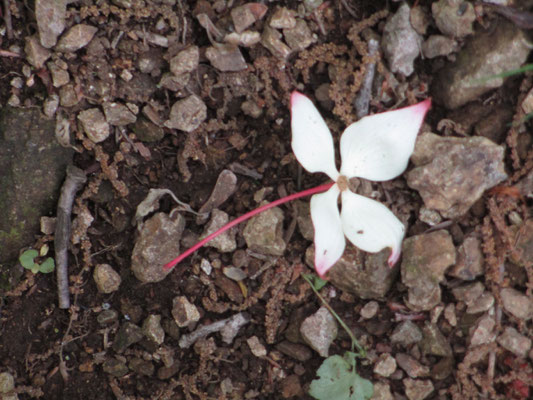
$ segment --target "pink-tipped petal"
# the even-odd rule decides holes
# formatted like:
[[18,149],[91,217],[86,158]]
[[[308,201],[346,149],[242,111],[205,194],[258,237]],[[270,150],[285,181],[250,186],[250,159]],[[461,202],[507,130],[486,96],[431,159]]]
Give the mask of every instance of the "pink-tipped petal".
[[395,178],[404,172],[414,148],[416,138],[432,100],[428,99],[420,103],[404,108],[365,117],[347,127],[341,138],[340,149],[342,162],[341,174],[350,177],[359,177],[375,181],[385,181]]
[[389,263],[392,261],[396,262],[400,254],[401,246],[405,231],[405,227],[391,211],[387,207],[380,203],[371,199],[355,194],[348,190],[342,191],[342,203],[341,218],[344,234],[354,245],[362,250],[373,253],[378,252],[385,248],[390,247],[392,250],[391,258],[389,258]]
[[292,139],[292,149],[297,159],[304,168],[309,172],[325,172],[332,180],[336,181],[339,175],[335,163],[334,145],[331,133],[325,122],[311,100],[302,94],[296,91],[291,94],[291,117]]
[[345,239],[338,207],[337,202],[340,190],[335,183],[327,192],[315,195],[311,199],[310,206],[312,219],[315,232],[314,240],[315,246],[315,268],[319,276],[323,277],[326,273],[338,260],[342,256],[345,246]]

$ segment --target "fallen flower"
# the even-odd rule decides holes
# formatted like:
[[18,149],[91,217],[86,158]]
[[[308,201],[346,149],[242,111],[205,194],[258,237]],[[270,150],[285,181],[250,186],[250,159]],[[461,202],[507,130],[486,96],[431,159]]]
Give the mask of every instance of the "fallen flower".
[[[293,92],[291,98],[292,149],[300,164],[309,172],[324,172],[335,182],[325,193],[315,194],[311,199],[311,216],[315,230],[315,269],[322,278],[339,259],[345,250],[345,236],[356,246],[362,250],[375,253],[389,246],[392,250],[388,262],[391,267],[398,261],[405,231],[405,227],[387,207],[378,202],[352,192],[348,187],[348,180],[352,178],[360,178],[376,181],[385,181],[395,178],[404,172],[414,148],[416,137],[431,103],[430,99],[409,107],[365,117],[347,127],[340,139],[341,167],[339,172],[335,164],[335,152],[331,133],[325,122],[312,102],[301,93]],[[340,212],[337,203],[340,194],[343,207]]]

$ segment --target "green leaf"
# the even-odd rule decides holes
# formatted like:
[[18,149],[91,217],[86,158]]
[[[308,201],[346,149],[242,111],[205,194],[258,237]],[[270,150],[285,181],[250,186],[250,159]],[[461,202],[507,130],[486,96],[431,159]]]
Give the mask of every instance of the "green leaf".
[[347,352],[344,358],[338,355],[331,356],[324,360],[317,372],[318,379],[314,380],[310,386],[309,394],[319,400],[329,400],[333,399],[340,400],[366,400],[371,398],[373,394],[373,386],[371,382],[359,376],[355,369],[355,353]]
[[29,249],[25,251],[20,255],[19,260],[22,266],[27,269],[31,269],[35,266],[34,259],[40,254],[36,251],[38,250],[31,249]]
[[32,265],[31,271],[33,274],[37,274],[39,271],[40,265],[36,263],[34,263],[33,267]]
[[42,273],[49,273],[53,271],[55,267],[55,263],[53,258],[49,257],[40,265],[39,270]]
[[304,274],[305,277],[310,281],[314,288],[318,291],[324,287],[328,282],[322,279],[316,275],[312,274]]

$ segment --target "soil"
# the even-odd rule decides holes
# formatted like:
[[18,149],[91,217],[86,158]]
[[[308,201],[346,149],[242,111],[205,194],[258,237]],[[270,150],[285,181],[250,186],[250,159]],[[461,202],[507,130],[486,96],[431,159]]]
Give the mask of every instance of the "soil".
[[[221,171],[236,162],[253,171],[256,177],[239,175],[236,193],[219,208],[234,218],[256,207],[253,194],[267,187],[266,201],[324,183],[324,179],[301,171],[290,149],[289,93],[296,88],[313,98],[321,83],[330,83],[327,100],[319,103],[337,141],[345,125],[356,120],[352,105],[361,83],[364,46],[349,37],[367,25],[380,33],[387,10],[397,6],[380,1],[337,1],[326,4],[307,20],[319,38],[311,47],[281,60],[260,45],[242,49],[249,69],[239,72],[219,72],[203,56],[185,92],[198,94],[207,105],[207,120],[190,133],[167,128],[163,139],[153,142],[140,142],[129,129],[119,128],[104,142],[95,144],[85,137],[75,122],[78,111],[101,104],[101,98],[82,97],[97,75],[84,48],[69,63],[70,80],[78,83],[82,99],[75,107],[61,107],[61,114],[70,121],[76,153],[73,164],[88,172],[88,182],[76,197],[73,218],[87,210],[95,220],[77,234],[82,239],[71,247],[69,268],[72,307],[68,310],[58,309],[56,281],[53,274],[33,274],[14,264],[12,286],[1,299],[0,371],[13,374],[19,399],[250,399],[311,398],[306,393],[323,360],[315,351],[307,361],[299,361],[279,349],[298,316],[312,314],[321,304],[300,275],[313,271],[302,262],[309,244],[296,228],[283,255],[255,279],[245,279],[243,287],[223,275],[221,267],[234,264],[246,249],[241,226],[237,235],[238,251],[224,254],[206,246],[184,261],[163,282],[142,284],[131,273],[130,261],[138,230],[131,223],[137,207],[151,188],[167,188],[196,211],[206,202]],[[454,351],[455,371],[442,380],[429,376],[435,390],[427,399],[464,398],[526,398],[529,390],[522,371],[531,371],[531,360],[523,360],[499,350],[497,367],[491,380],[486,380],[487,364],[464,359],[466,338],[451,332],[446,336]],[[373,361],[380,354],[400,351],[389,342],[398,305],[403,303],[405,289],[399,281],[380,303],[379,312],[369,321],[360,321],[359,311],[367,302],[329,286],[323,290],[335,310],[374,356],[358,363],[358,374],[372,382],[386,382],[399,399],[405,398],[401,371],[389,379],[373,374]],[[119,8],[85,0],[69,4],[67,27],[80,19],[99,28],[97,35],[112,41],[121,30],[126,33],[120,46],[106,54],[105,63],[117,76],[126,68],[135,73],[137,57],[148,45],[130,32],[155,25],[162,17],[147,0],[147,14],[124,16]],[[2,57],[0,63],[0,100],[3,105],[14,92],[25,106],[42,106],[42,99],[58,90],[46,84],[46,68],[33,75],[35,84],[18,91],[10,87],[11,76],[22,76],[23,58]],[[209,46],[208,36],[194,16],[202,9],[215,14],[222,28],[236,2],[216,14],[210,1],[178,1],[172,8],[179,16],[177,32],[184,35],[186,45]],[[229,345],[216,333],[186,349],[179,348],[179,336],[200,326],[229,317],[242,310],[251,318]],[[140,326],[149,314],[160,314],[167,333],[161,346],[144,339],[117,353],[112,345],[120,327],[129,322]],[[25,37],[35,33],[34,3],[12,0],[14,39],[1,38],[1,48],[24,47]],[[433,67],[428,60],[417,60],[414,74],[404,82],[400,100],[391,90],[388,94],[399,101],[417,102],[427,98]],[[172,303],[176,296],[184,296],[200,309],[200,322],[172,334]],[[119,289],[111,294],[98,293],[92,271],[97,264],[110,264],[123,278]],[[163,108],[156,111],[166,119],[176,93],[157,87],[150,99]],[[182,248],[203,232],[192,214],[184,214],[187,220]],[[126,96],[113,84],[115,98],[142,106],[149,102],[142,90]],[[351,347],[348,335],[341,332],[330,348],[330,354],[342,354]],[[184,46],[179,42],[175,49],[152,47],[168,72],[168,59]],[[255,335],[267,349],[267,356],[254,356],[246,340]],[[245,269],[249,277],[258,271],[269,258],[249,257]],[[258,105],[261,114],[252,118],[240,109],[245,99]],[[446,112],[435,105],[426,122],[434,128]],[[96,320],[107,309],[118,311],[118,318],[105,325]],[[269,16],[278,5],[297,10],[300,1],[267,3]],[[396,104],[371,100],[370,113],[384,111]],[[292,206],[284,205],[285,229],[294,228]],[[486,231],[492,230],[490,207],[474,220],[486,222]],[[159,212],[170,212],[175,205],[167,195],[161,199]],[[53,248],[53,236],[39,234],[32,248],[47,243]],[[216,267],[209,277],[198,266],[204,257]],[[518,197],[506,199],[505,210],[525,206]],[[503,98],[517,98],[517,84],[498,94]],[[113,363],[128,365],[126,373],[111,372]],[[413,318],[421,326],[432,317],[429,312]],[[173,367],[165,369],[165,353],[171,353],[175,361]],[[499,285],[493,275],[483,278],[487,288]],[[443,306],[456,301],[446,288],[443,297]],[[497,242],[492,251],[498,256],[506,243]],[[472,227],[468,215],[455,225]],[[481,200],[497,202],[497,194],[487,195]],[[516,321],[505,319],[501,327],[518,325]],[[260,33],[266,18],[253,25]],[[428,226],[412,219],[413,227]],[[431,367],[439,360],[430,358],[426,361]],[[423,204],[418,196],[414,210]]]

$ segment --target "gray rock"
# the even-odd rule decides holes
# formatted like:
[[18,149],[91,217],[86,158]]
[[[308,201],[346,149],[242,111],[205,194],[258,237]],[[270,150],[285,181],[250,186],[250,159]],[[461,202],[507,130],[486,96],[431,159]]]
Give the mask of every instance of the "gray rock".
[[78,24],[69,29],[60,39],[55,48],[56,51],[65,52],[74,52],[86,46],[92,39],[98,30],[98,28],[90,25],[82,24]]
[[484,273],[484,258],[481,247],[481,241],[477,236],[469,235],[458,248],[457,259],[454,266],[448,270],[447,274],[458,279],[470,281],[480,276]]
[[237,7],[233,7],[230,14],[232,19],[233,24],[237,33],[241,33],[249,27],[256,22],[256,18],[252,10],[248,4],[245,4]]
[[113,344],[113,350],[118,353],[121,353],[125,350],[130,346],[142,340],[144,336],[141,328],[138,326],[130,322],[124,322],[120,327],[114,339]]
[[425,354],[440,356],[445,357],[452,357],[452,351],[451,346],[448,340],[440,331],[436,325],[426,322],[426,323],[422,331],[423,337],[422,341],[419,344],[422,351]]
[[123,362],[115,358],[109,358],[102,364],[103,371],[107,373],[116,377],[121,377],[125,375],[129,372],[127,365]]
[[103,108],[106,120],[110,125],[119,126],[125,126],[132,123],[136,122],[137,116],[125,105],[120,103],[112,102],[103,102]]
[[360,314],[362,318],[366,319],[370,319],[374,317],[377,313],[379,310],[379,303],[376,301],[371,301],[367,303],[366,303],[360,311]]
[[405,378],[402,382],[403,382],[405,389],[405,394],[409,400],[423,400],[427,398],[434,390],[434,386],[430,380],[417,380],[409,378]]
[[93,274],[93,278],[96,284],[97,288],[100,293],[108,294],[118,290],[121,283],[121,277],[110,265],[106,264],[98,264],[94,269]]
[[174,213],[172,218],[163,213],[158,213],[145,222],[138,238],[135,244],[132,255],[132,269],[136,277],[143,282],[157,282],[163,280],[171,270],[164,270],[163,265],[169,262],[180,254],[180,247],[179,242],[185,226],[185,219],[178,213]]
[[448,37],[440,35],[431,35],[422,45],[422,51],[425,57],[430,59],[441,56],[446,56],[452,53],[457,50],[458,46],[456,41]]
[[391,392],[390,384],[386,383],[377,381],[373,383],[373,396],[369,399],[372,400],[394,400],[394,398]]
[[328,357],[329,348],[334,339],[337,337],[338,329],[335,319],[325,307],[321,307],[317,312],[304,320],[300,328],[300,332],[304,340],[310,347],[316,351],[323,357]]
[[421,329],[417,325],[411,321],[407,320],[402,322],[396,326],[391,336],[391,343],[399,343],[405,347],[417,343],[421,341],[423,337]]
[[46,61],[50,57],[52,53],[46,48],[41,45],[36,34],[32,36],[27,36],[25,39],[26,44],[24,49],[26,54],[26,60],[37,70],[41,69]]
[[482,295],[485,290],[484,285],[480,282],[475,282],[468,284],[462,285],[452,289],[452,293],[457,301],[464,302],[467,306],[471,304],[478,298]]
[[433,2],[431,6],[433,17],[437,26],[442,33],[448,36],[460,38],[473,33],[473,24],[476,19],[476,15],[472,3],[461,0],[441,0],[437,2]]
[[207,108],[203,101],[197,95],[192,95],[184,99],[178,101],[172,106],[168,121],[166,121],[164,125],[169,128],[178,129],[187,132],[191,132],[197,128],[207,117]]
[[290,29],[296,27],[296,19],[294,15],[294,11],[290,10],[285,7],[281,7],[276,9],[269,22],[270,27],[277,29]]
[[97,108],[92,108],[81,111],[76,118],[80,121],[85,133],[89,139],[95,143],[103,142],[109,136],[110,132],[109,125],[105,118],[103,113]]
[[43,104],[43,112],[47,117],[52,118],[55,114],[59,106],[59,104],[60,100],[58,95],[54,93],[48,96],[45,100]]
[[[392,286],[399,272],[399,267],[397,266],[390,268],[387,262],[390,252],[389,248],[377,253],[365,253],[354,246],[347,242],[345,251],[337,263],[332,267],[328,273],[328,278],[333,285],[350,293],[354,294],[363,299],[373,299],[378,300],[383,299]],[[311,246],[306,252],[305,259],[307,264],[314,269],[314,246]]]
[[373,372],[379,375],[384,377],[388,377],[396,371],[397,365],[396,361],[390,354],[386,353],[380,355],[374,367]]
[[314,227],[311,218],[310,210],[310,206],[309,202],[298,200],[293,203],[293,204],[297,211],[297,224],[300,232],[305,239],[311,241],[314,239]]
[[526,60],[530,52],[530,47],[525,32],[518,28],[513,23],[498,19],[491,28],[474,36],[458,54],[455,62],[447,65],[439,72],[434,81],[432,92],[435,100],[450,109],[455,109],[475,99],[494,88],[502,86],[504,78],[486,79],[491,76],[519,68]]
[[[221,252],[233,252],[237,246],[235,238],[235,229],[229,229],[208,242],[207,245],[216,248]],[[229,219],[228,214],[220,210],[216,209],[212,211],[211,218],[206,228],[198,240],[201,240],[221,228],[228,223]]]
[[296,24],[293,28],[283,30],[283,35],[286,42],[293,51],[301,51],[307,48],[317,40],[308,26],[304,19],[297,19]]
[[73,84],[66,84],[59,89],[60,104],[64,107],[72,107],[78,104],[80,100],[76,91]]
[[35,15],[41,44],[46,48],[52,48],[57,42],[57,38],[63,31],[65,27],[66,11],[66,6],[69,0],[57,0],[53,1],[45,0],[35,0]]
[[164,137],[165,133],[163,129],[155,124],[143,118],[138,118],[136,122],[131,126],[132,131],[133,131],[138,139],[144,142],[156,142],[160,140]]
[[274,207],[259,214],[251,218],[246,225],[243,231],[243,235],[249,249],[264,254],[274,255],[278,256],[282,255],[286,248],[286,244],[283,238],[283,221],[284,217],[281,208]]
[[152,362],[147,360],[144,360],[140,358],[135,357],[130,360],[128,365],[130,369],[137,373],[138,374],[146,376],[152,376],[154,373],[155,368]]
[[411,237],[404,240],[403,245],[403,257],[401,266],[402,278],[402,282],[409,288],[407,304],[411,309],[418,311],[427,311],[431,309],[441,301],[441,292],[439,284],[444,278],[444,274],[447,268],[455,263],[456,254],[452,239],[448,232],[443,230],[433,232]]
[[387,21],[385,25],[381,43],[384,55],[388,62],[391,72],[399,72],[406,76],[412,75],[414,68],[414,60],[419,56],[422,38],[413,28],[410,22],[410,9],[407,3],[402,3],[395,14]]
[[482,195],[484,191],[493,187],[507,178],[504,167],[504,148],[495,144],[486,138],[478,137],[463,138],[443,137],[430,133],[425,133],[417,139],[414,152],[411,159],[416,167],[407,174],[407,182],[410,187],[419,191],[427,208],[437,210],[446,218],[456,218],[465,214],[469,209]]
[[264,357],[267,355],[267,351],[264,345],[262,344],[257,336],[253,336],[247,339],[247,343],[253,355],[257,357]]
[[199,61],[199,48],[196,46],[191,46],[186,49],[181,51],[175,56],[170,60],[170,71],[176,76],[180,76],[185,73],[193,72],[198,67]]
[[[520,229],[518,236],[517,234],[516,245],[517,251],[511,256],[513,261],[517,264],[525,266],[533,260],[533,219],[531,218],[524,222],[524,225]],[[533,197],[533,190],[530,190],[529,195]],[[533,174],[529,173],[532,177]]]
[[241,52],[237,46],[232,44],[219,44],[215,47],[207,47],[205,54],[206,58],[209,60],[213,67],[223,72],[238,72],[247,69],[247,64]]
[[171,73],[164,73],[161,78],[159,85],[166,89],[176,92],[183,90],[189,83],[190,79],[190,73],[185,73],[179,76],[176,76]]
[[484,292],[481,296],[476,299],[470,304],[468,306],[466,313],[471,314],[475,314],[484,312],[489,310],[494,304],[495,300],[493,295],[489,292]]
[[282,41],[282,35],[279,31],[266,25],[261,36],[261,41],[262,45],[266,48],[276,57],[283,59],[287,59],[291,53],[291,49]]
[[505,329],[504,333],[497,338],[497,342],[504,348],[519,357],[525,358],[532,346],[532,340],[529,338],[519,333],[515,328],[507,326]]
[[143,333],[149,340],[158,345],[163,344],[165,336],[165,332],[161,324],[161,315],[157,315],[151,314],[145,319],[143,323],[142,328]]
[[39,231],[40,225],[39,218],[56,209],[59,190],[65,175],[66,168],[72,161],[72,150],[63,147],[54,139],[55,121],[47,119],[37,108],[16,108],[5,107],[0,110],[0,208],[2,212],[0,223],[0,263],[17,258],[20,249],[34,242],[35,236]]
[[505,288],[500,290],[500,294],[504,310],[517,318],[525,320],[530,320],[533,316],[533,300],[529,297],[522,293],[512,288]]
[[470,347],[475,347],[480,345],[489,343],[493,342],[496,338],[496,333],[494,332],[494,328],[496,323],[493,316],[488,315],[484,315],[470,328],[469,343]]
[[197,308],[194,304],[191,304],[185,296],[174,297],[173,302],[172,315],[178,327],[186,327],[200,320],[200,314]]
[[306,346],[302,344],[294,343],[287,341],[282,341],[276,345],[276,349],[280,352],[292,358],[301,362],[305,362],[312,358],[312,353],[310,349]]
[[430,371],[429,367],[422,365],[419,361],[407,354],[403,353],[398,353],[395,358],[398,365],[406,372],[408,376],[412,378],[425,377],[429,376]]
[[57,88],[63,86],[69,82],[69,74],[67,70],[62,68],[58,65],[58,62],[53,61],[46,64],[51,74],[52,78],[53,86]]
[[14,390],[15,386],[15,383],[13,375],[8,372],[4,372],[0,373],[0,394],[5,394],[10,392]]
[[118,313],[116,310],[110,309],[106,309],[108,310],[104,310],[98,314],[97,318],[97,322],[101,325],[108,325],[118,320]]

